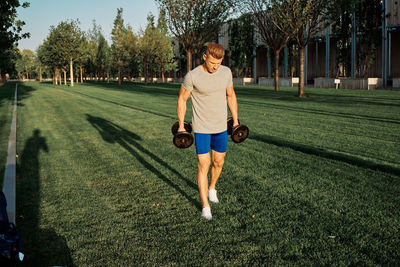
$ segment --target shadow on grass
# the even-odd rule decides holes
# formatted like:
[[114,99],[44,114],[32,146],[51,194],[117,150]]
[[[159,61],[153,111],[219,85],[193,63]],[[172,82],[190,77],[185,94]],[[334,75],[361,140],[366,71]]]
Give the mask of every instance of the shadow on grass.
[[201,211],[201,204],[190,196],[154,166],[149,163],[140,153],[143,153],[150,157],[162,166],[172,172],[189,186],[197,191],[197,186],[186,178],[181,174],[156,155],[138,143],[142,140],[141,137],[121,127],[120,126],[102,118],[93,116],[86,114],[88,120],[96,130],[97,129],[104,140],[110,143],[117,143],[120,145],[130,153],[147,169],[187,199],[196,207]]
[[46,138],[41,136],[39,130],[34,130],[33,134],[26,142],[18,163],[17,172],[17,226],[22,237],[23,241],[23,251],[26,255],[22,266],[53,266],[57,265],[72,266],[73,264],[69,249],[66,240],[60,236],[52,229],[44,229],[40,228],[40,205],[41,201],[40,188],[40,169],[39,154],[41,151],[48,152],[48,147],[46,142]]
[[128,108],[139,111],[154,115],[162,117],[176,119],[175,117],[167,115],[157,112],[152,111],[145,109],[140,108],[129,105],[124,104],[109,100],[98,97],[96,97],[92,95],[85,94],[81,92],[75,91],[67,91],[69,92],[78,94],[94,99],[105,102]]
[[308,154],[344,162],[361,167],[384,172],[397,175],[400,175],[400,169],[392,166],[381,164],[376,163],[372,161],[362,159],[352,156],[337,152],[329,151],[306,145],[296,143],[273,136],[261,135],[253,133],[250,138],[259,141],[266,143],[271,144],[282,147],[286,147]]
[[345,118],[357,119],[366,120],[377,122],[391,123],[396,124],[400,124],[400,121],[395,119],[386,118],[363,115],[348,113],[340,112],[336,112],[321,110],[309,108],[302,108],[285,105],[277,104],[266,103],[251,101],[240,101],[240,104],[246,104],[252,106],[265,107],[292,111],[299,112],[322,115],[338,117]]

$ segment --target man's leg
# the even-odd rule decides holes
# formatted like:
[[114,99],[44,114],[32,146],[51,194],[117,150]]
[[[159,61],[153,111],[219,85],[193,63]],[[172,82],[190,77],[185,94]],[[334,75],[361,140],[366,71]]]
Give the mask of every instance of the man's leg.
[[212,150],[212,164],[211,171],[210,176],[211,174],[210,184],[208,188],[210,190],[215,189],[216,184],[218,179],[219,178],[224,164],[224,160],[226,153],[227,152],[222,153]]
[[208,197],[208,172],[210,165],[210,157],[209,153],[204,153],[206,154],[198,154],[198,168],[197,179],[200,196],[202,203],[202,208],[207,207],[209,206]]

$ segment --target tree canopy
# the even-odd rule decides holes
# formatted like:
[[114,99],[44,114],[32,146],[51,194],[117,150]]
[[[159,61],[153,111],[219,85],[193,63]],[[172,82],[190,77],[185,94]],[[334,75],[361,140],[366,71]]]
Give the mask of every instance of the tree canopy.
[[[20,1],[18,0],[2,0],[0,3],[0,80],[5,80],[5,72],[10,71],[11,66],[13,66],[12,61],[15,57],[18,54],[14,48],[16,48],[20,39],[30,37],[29,33],[21,33],[22,29],[26,22],[17,19],[17,8],[21,6]],[[23,8],[29,7],[29,3],[25,1],[22,5]]]
[[187,71],[192,70],[192,56],[201,52],[206,42],[214,41],[217,39],[219,30],[222,24],[225,23],[232,13],[233,8],[237,5],[237,1],[229,0],[156,0],[160,8],[165,11],[167,23],[171,32],[180,42],[187,55]]

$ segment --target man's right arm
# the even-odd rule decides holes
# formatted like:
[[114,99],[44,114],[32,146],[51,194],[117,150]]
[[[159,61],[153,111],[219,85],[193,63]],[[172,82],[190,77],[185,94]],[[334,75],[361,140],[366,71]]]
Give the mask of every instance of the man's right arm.
[[190,90],[186,90],[181,84],[181,86],[178,98],[177,107],[177,112],[179,124],[179,127],[178,132],[185,131],[184,125],[184,121],[186,112],[186,104],[187,100],[190,96],[191,92]]

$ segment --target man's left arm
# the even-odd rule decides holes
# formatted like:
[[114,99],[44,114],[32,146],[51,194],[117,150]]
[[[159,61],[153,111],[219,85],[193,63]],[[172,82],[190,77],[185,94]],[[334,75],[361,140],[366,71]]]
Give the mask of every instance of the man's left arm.
[[226,89],[227,99],[227,103],[231,113],[233,120],[233,127],[239,125],[238,118],[238,108],[236,95],[232,84],[232,87],[230,87]]

